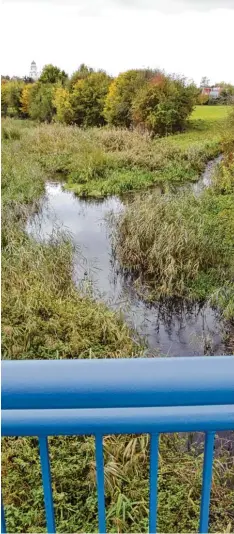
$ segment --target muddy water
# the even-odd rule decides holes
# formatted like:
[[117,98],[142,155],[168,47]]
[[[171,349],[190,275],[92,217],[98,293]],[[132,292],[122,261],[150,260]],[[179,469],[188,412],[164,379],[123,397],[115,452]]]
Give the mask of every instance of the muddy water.
[[[96,298],[104,301],[113,309],[121,309],[128,323],[136,329],[139,335],[145,339],[148,354],[165,354],[169,356],[185,356],[202,355],[207,353],[216,354],[222,354],[225,349],[222,343],[222,326],[218,314],[208,306],[190,305],[181,300],[165,300],[152,306],[145,304],[136,293],[131,281],[126,280],[118,270],[114,261],[111,244],[110,228],[105,217],[111,212],[117,213],[124,209],[124,204],[115,196],[102,201],[89,201],[81,199],[71,193],[64,190],[61,183],[48,182],[40,213],[33,218],[27,225],[28,232],[38,239],[48,240],[56,227],[61,228],[70,233],[74,244],[80,249],[74,255],[74,274],[76,283],[88,288],[90,278]],[[194,188],[197,193],[208,184],[213,167],[210,163],[204,174]],[[81,253],[85,260],[81,260]]]

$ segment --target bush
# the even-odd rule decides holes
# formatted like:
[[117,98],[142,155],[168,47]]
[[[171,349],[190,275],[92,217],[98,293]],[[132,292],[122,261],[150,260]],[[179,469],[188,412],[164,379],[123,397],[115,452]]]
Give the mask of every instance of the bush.
[[197,98],[197,104],[200,105],[207,105],[209,101],[209,95],[201,93],[200,93]]
[[158,74],[146,83],[137,94],[132,104],[133,114],[133,123],[140,126],[141,128],[146,129],[154,134],[165,135],[180,131],[185,127],[186,121],[193,109],[195,102],[195,96],[196,92],[193,85],[187,86],[184,80],[177,79],[173,79],[162,74]]

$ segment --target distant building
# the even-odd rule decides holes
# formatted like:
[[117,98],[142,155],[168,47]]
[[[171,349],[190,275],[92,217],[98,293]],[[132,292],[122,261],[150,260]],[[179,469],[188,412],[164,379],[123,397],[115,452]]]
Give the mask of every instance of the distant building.
[[37,66],[35,62],[36,61],[32,61],[31,63],[29,75],[31,79],[32,78],[35,82],[37,80],[39,76],[38,75]]
[[214,98],[214,99],[219,97],[221,92],[222,88],[218,86],[215,86],[211,87],[202,87],[202,93],[203,95],[207,95],[210,98]]

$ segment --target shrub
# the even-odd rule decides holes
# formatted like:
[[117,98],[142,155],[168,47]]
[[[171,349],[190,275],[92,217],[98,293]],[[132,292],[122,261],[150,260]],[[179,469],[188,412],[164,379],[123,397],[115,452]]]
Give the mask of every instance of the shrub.
[[197,98],[197,104],[200,105],[204,105],[208,104],[209,100],[209,95],[201,93],[200,93]]
[[181,131],[185,126],[187,118],[192,111],[195,103],[195,88],[191,85],[186,85],[184,80],[178,79],[173,79],[162,74],[158,74],[146,83],[137,94],[133,102],[133,120],[134,124],[148,130],[154,134],[164,135],[173,133],[177,131]]

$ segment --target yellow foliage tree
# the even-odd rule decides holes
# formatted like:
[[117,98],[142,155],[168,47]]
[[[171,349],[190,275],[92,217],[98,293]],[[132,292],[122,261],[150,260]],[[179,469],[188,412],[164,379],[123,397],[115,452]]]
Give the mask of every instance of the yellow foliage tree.
[[63,87],[57,87],[54,92],[53,105],[55,106],[56,110],[56,114],[55,119],[59,122],[68,124],[72,122],[73,116],[73,111],[70,98],[70,94],[68,90]]
[[20,100],[24,84],[21,80],[2,80],[1,87],[2,87],[1,110],[2,115],[5,116],[7,115],[13,117],[21,116]]
[[29,110],[30,102],[31,92],[33,88],[33,84],[26,84],[23,89],[22,92],[20,101],[21,103],[21,111],[27,116],[29,116]]

